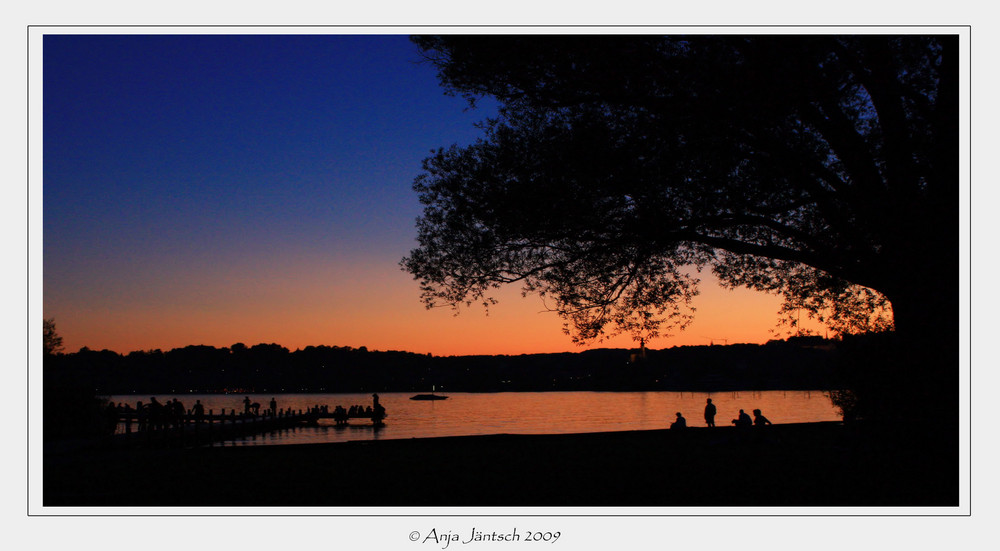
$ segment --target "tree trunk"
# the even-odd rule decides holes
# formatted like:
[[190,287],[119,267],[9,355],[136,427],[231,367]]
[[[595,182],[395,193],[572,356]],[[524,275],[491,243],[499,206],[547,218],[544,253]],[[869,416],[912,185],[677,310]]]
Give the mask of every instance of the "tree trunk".
[[906,400],[916,406],[910,413],[911,420],[921,419],[938,424],[942,429],[956,430],[958,421],[960,360],[959,355],[959,313],[957,260],[953,270],[943,270],[925,264],[919,272],[910,271],[901,285],[888,295],[892,305],[896,330],[892,346],[898,369],[892,370],[897,374],[899,390],[910,395]]

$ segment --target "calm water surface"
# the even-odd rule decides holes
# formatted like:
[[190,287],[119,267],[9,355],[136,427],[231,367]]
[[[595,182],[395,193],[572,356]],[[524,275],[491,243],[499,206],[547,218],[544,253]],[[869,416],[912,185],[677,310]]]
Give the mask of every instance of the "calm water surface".
[[[356,420],[346,427],[335,427],[332,420],[320,420],[320,427],[307,427],[275,431],[217,444],[227,446],[346,442],[354,440],[376,440],[495,434],[544,434],[664,429],[674,420],[676,412],[681,412],[691,427],[705,426],[703,411],[707,399],[711,397],[718,410],[716,425],[726,426],[742,408],[749,414],[758,407],[774,424],[821,421],[839,421],[841,416],[823,391],[743,391],[710,393],[690,392],[513,392],[491,393],[439,393],[450,397],[445,401],[410,401],[411,393],[386,393],[378,395],[388,414],[385,426],[377,429],[363,420]],[[250,398],[265,408],[273,395],[280,409],[305,410],[315,405],[344,406],[372,404],[371,394],[311,394],[250,394]],[[217,413],[223,409],[242,411],[244,394],[179,394],[155,396],[161,402],[177,397],[188,410],[197,400]],[[108,397],[116,403],[149,402],[149,395],[117,395]]]

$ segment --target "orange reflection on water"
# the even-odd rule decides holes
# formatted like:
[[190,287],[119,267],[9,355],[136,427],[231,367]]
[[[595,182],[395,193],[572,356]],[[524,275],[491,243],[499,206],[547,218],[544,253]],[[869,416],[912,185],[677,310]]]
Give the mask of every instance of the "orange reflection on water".
[[[348,427],[325,426],[278,431],[246,438],[226,445],[314,443],[346,442],[351,440],[398,439],[497,434],[553,434],[666,429],[675,418],[675,412],[682,412],[689,427],[705,427],[703,413],[707,397],[711,398],[717,407],[716,426],[728,426],[742,408],[749,414],[758,408],[773,424],[827,421],[839,421],[841,416],[823,391],[752,391],[707,393],[697,392],[514,392],[488,393],[447,393],[438,388],[438,393],[447,395],[449,399],[438,401],[414,401],[409,399],[412,393],[380,393],[380,402],[388,411],[385,428],[374,429],[369,422],[357,421]],[[359,394],[250,394],[250,400],[265,404],[274,396],[280,409],[305,410],[317,405],[337,406],[372,405],[371,393]],[[188,407],[199,399],[207,410],[243,410],[243,394],[225,395],[176,395]],[[136,400],[148,401],[149,396],[111,396],[112,401],[134,404]],[[161,401],[175,396],[157,396]]]

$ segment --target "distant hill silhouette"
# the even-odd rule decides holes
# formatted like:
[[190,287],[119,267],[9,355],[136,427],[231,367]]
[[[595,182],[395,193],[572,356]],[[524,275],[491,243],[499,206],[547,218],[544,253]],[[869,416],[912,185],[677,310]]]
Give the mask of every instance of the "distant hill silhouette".
[[133,352],[124,355],[109,350],[95,351],[84,348],[75,353],[46,357],[45,381],[83,380],[99,394],[215,392],[400,392],[423,391],[434,385],[440,390],[463,392],[580,390],[682,390],[701,391],[836,388],[837,342],[809,336],[759,345],[689,346],[646,351],[645,358],[634,362],[634,349],[596,349],[573,353],[442,357],[399,351],[369,351],[365,347],[311,346],[293,352],[277,344],[235,345],[229,347],[189,346],[164,352],[159,350]]

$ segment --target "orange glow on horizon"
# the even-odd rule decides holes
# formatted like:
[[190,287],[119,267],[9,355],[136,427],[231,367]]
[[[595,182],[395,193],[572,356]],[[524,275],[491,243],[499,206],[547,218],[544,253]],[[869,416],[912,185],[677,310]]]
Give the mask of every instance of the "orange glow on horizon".
[[[449,308],[426,309],[418,300],[416,285],[405,272],[374,269],[377,262],[361,262],[350,267],[296,269],[296,276],[277,269],[254,278],[213,277],[201,282],[198,291],[180,295],[173,301],[158,300],[154,305],[137,301],[106,304],[101,308],[74,307],[45,313],[54,318],[66,352],[75,352],[82,347],[126,353],[137,350],[166,350],[192,345],[227,347],[238,342],[246,344],[275,343],[292,350],[321,345],[428,353],[438,356],[576,352],[591,348],[634,348],[639,345],[627,334],[580,347],[562,332],[562,318],[546,310],[538,297],[521,298],[518,288],[503,289],[497,296],[500,302],[486,313],[482,307],[462,308],[457,315]],[[702,274],[701,293],[694,301],[695,319],[688,329],[645,343],[651,349],[710,344],[761,343],[784,336],[784,331],[776,331],[779,297],[741,289],[732,291],[721,288],[711,276]],[[824,334],[822,327],[814,324],[806,326]]]

